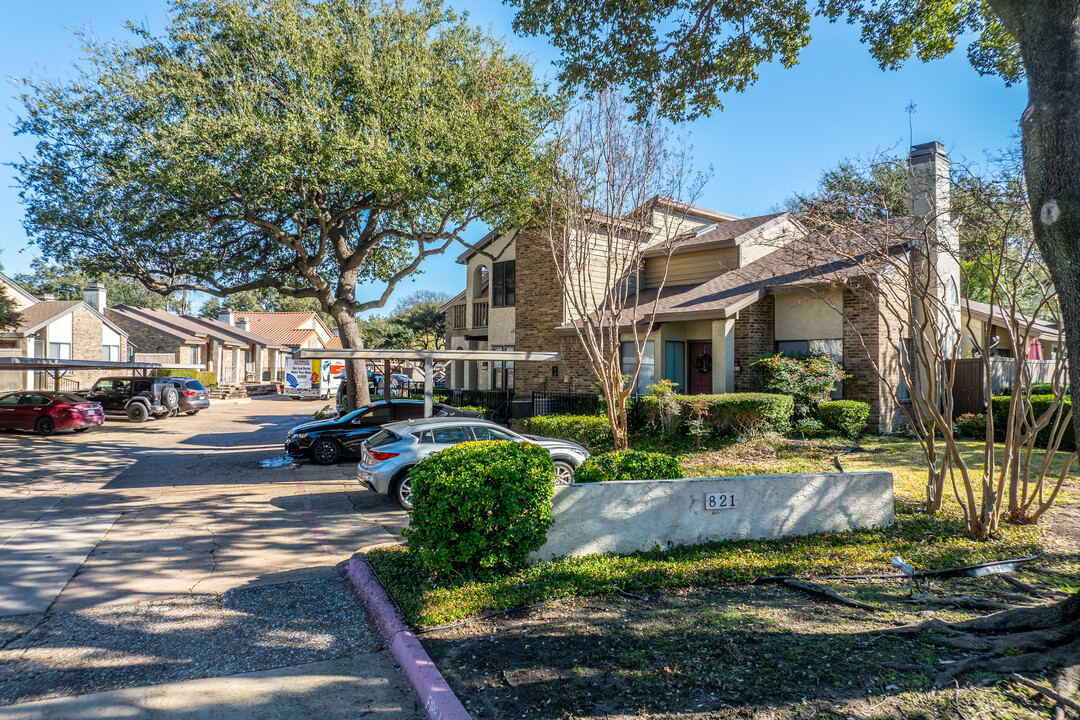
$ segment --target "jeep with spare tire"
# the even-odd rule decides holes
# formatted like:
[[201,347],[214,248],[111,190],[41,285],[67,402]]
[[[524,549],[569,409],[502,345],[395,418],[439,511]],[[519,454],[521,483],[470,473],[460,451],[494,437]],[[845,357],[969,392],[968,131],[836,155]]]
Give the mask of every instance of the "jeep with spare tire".
[[141,423],[151,417],[160,418],[174,413],[179,405],[179,393],[168,378],[136,377],[106,377],[98,379],[90,389],[79,393],[94,402],[98,402],[107,414],[123,414],[132,422]]

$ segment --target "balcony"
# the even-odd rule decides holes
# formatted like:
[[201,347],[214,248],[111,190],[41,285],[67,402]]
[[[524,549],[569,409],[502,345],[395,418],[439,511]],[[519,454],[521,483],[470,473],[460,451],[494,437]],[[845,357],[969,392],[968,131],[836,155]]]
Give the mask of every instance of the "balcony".
[[488,328],[489,303],[486,300],[481,302],[473,302],[472,307],[472,328]]
[[466,328],[466,314],[467,306],[463,304],[452,306],[452,328],[458,330]]

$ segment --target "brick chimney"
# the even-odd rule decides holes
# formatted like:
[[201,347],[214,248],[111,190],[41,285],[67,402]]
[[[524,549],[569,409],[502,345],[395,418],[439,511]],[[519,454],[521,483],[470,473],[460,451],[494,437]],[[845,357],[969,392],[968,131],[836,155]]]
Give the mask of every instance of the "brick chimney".
[[222,308],[219,312],[218,318],[220,322],[230,325],[234,325],[234,312],[230,309]]
[[83,299],[86,304],[95,309],[98,313],[103,315],[107,304],[107,297],[105,285],[95,281],[87,284],[83,292]]

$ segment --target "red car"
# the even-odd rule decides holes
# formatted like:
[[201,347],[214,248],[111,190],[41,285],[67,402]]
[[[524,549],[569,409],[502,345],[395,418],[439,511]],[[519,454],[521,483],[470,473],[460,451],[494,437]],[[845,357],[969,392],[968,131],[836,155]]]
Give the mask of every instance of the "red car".
[[21,391],[0,396],[0,428],[32,430],[42,435],[49,435],[58,430],[72,430],[79,432],[104,423],[104,411],[100,404],[75,395],[61,392]]

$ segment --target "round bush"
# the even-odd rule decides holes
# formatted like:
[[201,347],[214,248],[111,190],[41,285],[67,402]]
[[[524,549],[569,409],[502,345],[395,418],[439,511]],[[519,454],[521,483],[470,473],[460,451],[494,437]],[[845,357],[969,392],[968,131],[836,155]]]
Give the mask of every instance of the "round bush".
[[551,519],[552,496],[554,488],[554,465],[546,450],[534,444],[504,441],[462,442],[420,462],[411,471],[413,509],[410,513],[410,526],[402,531],[408,542],[410,551],[422,565],[434,574],[457,573],[468,576],[509,571],[524,564],[529,554],[543,546]]
[[850,400],[837,400],[822,403],[817,408],[817,417],[827,429],[834,431],[850,438],[857,438],[867,426],[870,408],[867,403]]
[[615,451],[592,456],[576,470],[574,478],[576,483],[583,483],[622,480],[669,479],[683,477],[683,472],[680,461],[675,457],[659,453],[630,450],[625,452]]
[[955,437],[961,437],[979,439],[985,438],[987,414],[964,413],[954,420],[953,429]]
[[818,438],[823,437],[826,433],[826,429],[823,423],[815,418],[811,417],[807,417],[799,420],[794,423],[794,430],[799,433],[809,438]]

